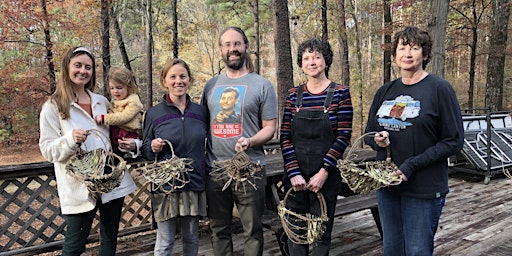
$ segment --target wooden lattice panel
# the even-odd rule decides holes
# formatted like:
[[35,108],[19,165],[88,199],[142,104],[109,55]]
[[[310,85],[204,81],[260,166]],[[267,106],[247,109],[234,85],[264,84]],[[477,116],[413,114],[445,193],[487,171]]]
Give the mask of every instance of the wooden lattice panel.
[[[63,243],[65,231],[65,222],[60,213],[58,195],[56,189],[55,178],[52,163],[39,163],[38,164],[14,166],[0,166],[0,256],[22,253],[29,254],[60,249]],[[142,179],[134,171],[133,176],[138,188],[135,192],[125,197],[120,224],[119,236],[127,235],[150,229],[152,220],[149,190]],[[89,241],[98,241],[99,216],[97,215],[93,223]]]
[[53,176],[40,175],[42,176],[20,178],[8,180],[2,180],[0,187],[1,198],[0,199],[0,223],[2,223],[2,227],[0,231],[0,251],[4,251],[41,244],[52,242],[63,239],[65,223],[64,219],[60,216],[60,212],[58,198]]

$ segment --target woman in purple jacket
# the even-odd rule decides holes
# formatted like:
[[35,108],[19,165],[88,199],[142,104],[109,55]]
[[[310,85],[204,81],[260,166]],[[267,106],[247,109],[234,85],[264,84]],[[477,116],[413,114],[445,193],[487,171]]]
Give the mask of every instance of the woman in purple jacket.
[[207,131],[208,120],[206,108],[191,101],[191,97],[187,93],[193,81],[188,64],[180,59],[169,59],[164,65],[161,71],[160,78],[161,86],[169,92],[163,96],[160,103],[148,110],[144,119],[142,154],[148,160],[164,160],[172,157],[171,149],[163,140],[171,141],[175,155],[181,158],[192,158],[193,171],[188,172],[190,177],[189,182],[179,189],[175,189],[172,193],[164,193],[171,190],[170,184],[164,185],[163,190],[159,189],[151,193],[153,213],[156,220],[158,229],[154,253],[156,255],[172,255],[177,223],[181,223],[181,230],[183,238],[183,255],[198,255],[198,226],[200,216],[206,216],[206,195],[205,188],[206,184],[205,167],[205,143]]

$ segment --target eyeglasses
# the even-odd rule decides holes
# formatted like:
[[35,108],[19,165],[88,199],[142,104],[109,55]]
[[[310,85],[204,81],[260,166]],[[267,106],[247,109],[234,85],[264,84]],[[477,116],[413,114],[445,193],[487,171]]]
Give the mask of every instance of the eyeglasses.
[[231,48],[233,45],[233,48],[239,48],[245,43],[238,41],[236,42],[226,42],[222,44],[221,45],[222,48],[227,49]]

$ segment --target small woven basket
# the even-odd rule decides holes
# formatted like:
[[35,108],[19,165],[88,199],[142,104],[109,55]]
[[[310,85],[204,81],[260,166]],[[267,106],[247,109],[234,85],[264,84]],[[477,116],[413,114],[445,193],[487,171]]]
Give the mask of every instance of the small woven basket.
[[[105,148],[99,148],[89,151],[80,149],[66,162],[66,169],[68,174],[78,180],[86,184],[89,191],[95,200],[99,199],[99,194],[111,192],[112,190],[120,185],[125,173],[126,167],[126,161],[121,157],[114,153],[111,148],[108,152]],[[100,136],[106,148],[106,145],[104,139],[99,131],[93,129],[93,130],[88,131]],[[109,168],[111,172],[105,174],[105,168]],[[119,162],[116,164],[116,159]]]
[[183,188],[186,184],[190,182],[190,176],[188,172],[193,170],[192,162],[194,161],[190,158],[181,158],[175,155],[172,143],[168,140],[163,140],[169,145],[171,152],[171,158],[160,161],[157,160],[157,154],[155,154],[155,162],[138,163],[139,166],[133,169],[134,170],[140,172],[147,182],[151,182],[151,191],[159,191],[167,194],[172,193],[177,190]]
[[222,190],[222,191],[226,190],[230,185],[233,180],[236,182],[235,186],[235,190],[238,191],[242,185],[245,191],[246,184],[252,185],[254,189],[258,189],[255,180],[261,178],[261,177],[254,175],[258,172],[262,170],[261,163],[252,161],[247,154],[243,151],[238,151],[232,158],[228,160],[222,161],[214,161],[214,167],[210,174],[213,180],[217,181],[221,181],[226,182]]
[[[354,147],[351,147],[345,159],[338,160],[337,167],[339,169],[341,176],[347,183],[352,192],[365,194],[382,187],[400,184],[402,180],[401,176],[396,176],[392,175],[398,168],[391,160],[389,147],[387,147],[387,157],[385,161],[354,162],[355,155],[353,153]],[[366,136],[370,136],[375,134],[375,131],[361,135],[354,143],[355,146],[360,140]]]
[[327,215],[327,208],[325,198],[321,192],[316,192],[320,208],[320,216],[310,213],[302,213],[302,214],[294,212],[290,209],[286,208],[286,202],[290,194],[294,188],[290,188],[285,195],[285,196],[278,206],[278,213],[284,230],[290,240],[296,244],[311,244],[319,240],[325,231],[326,227],[326,223],[329,219]]

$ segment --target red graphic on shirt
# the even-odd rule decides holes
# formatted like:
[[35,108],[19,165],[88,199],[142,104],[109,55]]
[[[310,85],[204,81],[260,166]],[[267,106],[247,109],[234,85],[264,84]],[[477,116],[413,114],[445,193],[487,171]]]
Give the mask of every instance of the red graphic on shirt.
[[237,123],[239,124],[213,124],[213,134],[218,137],[228,138],[233,137],[240,136],[242,133],[241,124]]

